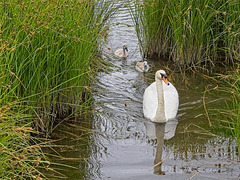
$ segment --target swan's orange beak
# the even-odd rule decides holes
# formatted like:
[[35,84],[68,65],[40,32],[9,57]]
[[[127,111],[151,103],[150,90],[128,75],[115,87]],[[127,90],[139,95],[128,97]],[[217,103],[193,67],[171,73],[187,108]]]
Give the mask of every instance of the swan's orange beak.
[[164,82],[168,85],[169,85],[169,83],[166,77],[164,75],[163,78],[162,78]]

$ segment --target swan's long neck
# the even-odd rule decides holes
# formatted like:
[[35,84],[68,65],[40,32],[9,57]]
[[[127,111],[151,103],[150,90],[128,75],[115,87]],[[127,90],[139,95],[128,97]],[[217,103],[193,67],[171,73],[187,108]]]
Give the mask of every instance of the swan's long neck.
[[156,83],[157,92],[158,100],[158,105],[155,117],[152,121],[155,122],[159,123],[163,123],[167,122],[165,115],[164,106],[164,96],[163,87],[162,80],[160,80],[160,79],[156,77],[155,79]]

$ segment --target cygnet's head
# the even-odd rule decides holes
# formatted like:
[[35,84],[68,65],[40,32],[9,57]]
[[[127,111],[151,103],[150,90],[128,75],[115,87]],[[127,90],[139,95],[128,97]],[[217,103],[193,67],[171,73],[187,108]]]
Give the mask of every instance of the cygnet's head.
[[127,45],[125,43],[123,46],[123,50],[129,51],[128,50]]
[[156,77],[159,79],[163,80],[168,86],[169,84],[169,83],[167,79],[167,75],[165,71],[163,70],[158,70],[156,73]]
[[147,71],[148,70],[148,66],[147,61],[144,61],[143,63],[144,67],[144,71]]

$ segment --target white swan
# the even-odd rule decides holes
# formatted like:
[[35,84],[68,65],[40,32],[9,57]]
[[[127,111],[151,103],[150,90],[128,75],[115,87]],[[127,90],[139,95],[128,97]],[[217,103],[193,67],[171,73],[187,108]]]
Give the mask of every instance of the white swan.
[[115,55],[119,57],[124,58],[128,57],[128,50],[127,45],[123,45],[123,48],[122,49],[118,49],[115,51]]
[[174,86],[167,80],[167,76],[164,70],[160,70],[156,72],[155,77],[155,81],[151,85],[146,88],[143,97],[143,110],[144,116],[154,122],[164,123],[171,119],[175,118],[177,113],[179,104],[179,100],[178,93]]
[[142,61],[144,62],[137,62],[135,68],[137,71],[142,72],[148,72],[150,68],[148,64],[147,65],[147,61]]

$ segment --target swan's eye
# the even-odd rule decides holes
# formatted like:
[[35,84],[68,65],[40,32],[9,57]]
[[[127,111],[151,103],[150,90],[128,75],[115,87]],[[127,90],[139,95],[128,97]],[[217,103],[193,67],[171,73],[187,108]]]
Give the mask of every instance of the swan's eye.
[[167,78],[167,75],[165,74],[160,73],[162,79],[163,77]]

